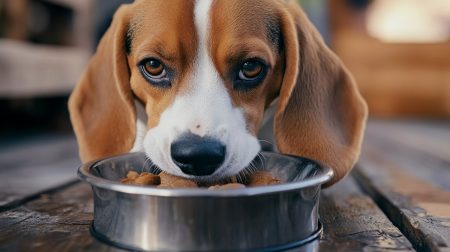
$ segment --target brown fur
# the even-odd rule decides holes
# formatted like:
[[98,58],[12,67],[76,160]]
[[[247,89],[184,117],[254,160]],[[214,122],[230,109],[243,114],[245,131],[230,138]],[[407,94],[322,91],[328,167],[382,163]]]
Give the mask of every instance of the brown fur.
[[136,115],[129,83],[130,75],[123,43],[125,40],[126,22],[129,18],[128,7],[122,7],[115,15],[113,23],[102,39],[95,54],[77,86],[70,97],[69,106],[72,124],[77,137],[81,158],[84,162],[106,156],[122,153],[131,149],[134,140]]
[[[326,46],[301,9],[294,4],[283,1],[251,1],[225,0],[214,2],[212,7],[211,34],[209,40],[209,52],[223,80],[235,106],[241,107],[246,116],[248,129],[256,136],[260,126],[264,111],[272,101],[278,97],[274,128],[278,149],[283,153],[307,157],[324,162],[336,171],[332,184],[347,174],[358,158],[367,112],[366,106],[357,89],[352,77],[336,56]],[[149,116],[148,129],[158,125],[160,115],[173,101],[177,95],[189,89],[194,83],[188,82],[197,48],[196,33],[193,18],[193,1],[168,1],[138,1],[119,10],[115,17],[112,25],[103,39],[84,76],[72,94],[69,105],[71,117],[78,140],[83,161],[129,151],[134,141],[136,119],[132,101],[133,95],[143,103]],[[248,92],[234,91],[231,80],[228,75],[230,68],[243,58],[255,56],[262,58],[271,66],[263,84]],[[136,66],[141,59],[152,54],[157,54],[178,73],[170,89],[159,89],[150,85],[142,78]],[[131,53],[126,57],[124,45],[125,33],[128,28],[132,29]],[[279,28],[279,44],[276,36]]]
[[262,84],[255,88],[247,92],[237,92],[233,90],[233,82],[226,76],[224,76],[227,89],[233,101],[233,105],[242,108],[246,117],[249,130],[255,135],[257,135],[265,110],[268,106],[276,97],[282,81],[284,64],[284,56],[278,52],[278,48],[274,46],[267,35],[267,26],[273,24],[278,26],[276,19],[276,10],[268,2],[262,1],[251,1],[229,0],[215,2],[211,9],[213,18],[211,26],[211,36],[210,40],[213,60],[218,70],[222,73],[226,73],[227,70],[243,58],[250,58],[257,56],[263,59],[270,65],[270,69]]
[[275,118],[274,130],[279,152],[307,157],[321,161],[330,166],[335,173],[330,185],[342,179],[353,167],[359,155],[367,116],[367,107],[357,88],[352,76],[333,52],[324,44],[323,40],[302,11],[293,3],[286,6],[282,21],[283,32],[286,49],[286,68]]
[[[161,113],[171,104],[177,95],[187,90],[191,84],[188,80],[192,68],[191,63],[193,58],[195,57],[197,40],[192,15],[180,15],[180,13],[193,13],[193,2],[181,0],[169,0],[167,1],[138,1],[132,5],[135,13],[132,20],[134,32],[132,40],[133,46],[132,51],[128,58],[129,64],[132,69],[132,75],[130,81],[133,92],[136,96],[145,106],[147,114],[149,115],[148,128],[153,128],[158,124]],[[177,69],[179,73],[173,82],[172,88],[168,89],[156,88],[143,79],[136,65],[144,58],[155,55],[165,59],[165,63],[172,69]],[[155,15],[148,15],[148,13],[155,13]]]

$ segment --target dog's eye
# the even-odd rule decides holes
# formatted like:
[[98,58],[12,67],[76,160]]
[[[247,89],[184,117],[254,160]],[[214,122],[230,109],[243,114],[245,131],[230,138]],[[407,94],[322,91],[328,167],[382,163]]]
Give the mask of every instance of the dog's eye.
[[148,82],[154,86],[162,88],[167,88],[171,87],[171,76],[173,76],[173,72],[170,71],[170,69],[165,67],[164,63],[157,59],[153,58],[148,58],[139,62],[138,67],[140,71],[143,76]]
[[239,78],[242,80],[254,80],[258,78],[261,74],[263,72],[264,66],[260,61],[254,60],[248,60],[242,64],[242,66],[239,72]]
[[262,60],[254,58],[256,59],[248,59],[244,61],[241,65],[238,65],[238,69],[239,71],[235,78],[233,85],[234,89],[244,91],[249,90],[258,86],[261,84],[267,73],[269,68],[266,63]]
[[143,63],[143,70],[148,74],[150,78],[155,79],[160,79],[165,77],[166,75],[166,71],[164,65],[159,61],[155,59],[149,59]]

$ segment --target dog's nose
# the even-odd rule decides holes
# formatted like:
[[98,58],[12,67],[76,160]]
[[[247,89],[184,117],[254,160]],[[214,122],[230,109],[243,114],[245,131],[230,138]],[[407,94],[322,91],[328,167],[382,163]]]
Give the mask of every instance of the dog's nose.
[[213,174],[218,169],[225,159],[226,148],[220,141],[207,137],[203,137],[193,134],[185,134],[171,144],[171,156],[176,165],[186,174],[198,176],[204,176]]

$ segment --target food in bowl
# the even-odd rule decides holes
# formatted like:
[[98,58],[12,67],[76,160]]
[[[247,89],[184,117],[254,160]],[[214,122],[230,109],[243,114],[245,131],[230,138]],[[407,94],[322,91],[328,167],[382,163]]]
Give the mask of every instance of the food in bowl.
[[273,177],[273,176],[270,172],[266,171],[259,171],[250,175],[249,179],[248,186],[261,186],[268,185],[279,184],[281,181],[277,178]]
[[180,177],[169,174],[165,172],[161,172],[159,175],[161,179],[161,183],[157,187],[164,188],[190,188],[197,187],[197,183],[193,181]]
[[224,184],[220,185],[221,184],[215,185],[208,187],[209,190],[219,190],[236,189],[240,189],[245,188],[245,185],[240,183],[226,183],[228,184]]
[[[305,244],[320,236],[321,227],[318,221],[318,204],[322,184],[330,180],[333,173],[330,168],[308,159],[267,152],[261,152],[262,158],[255,162],[254,171],[266,170],[274,177],[280,179],[281,184],[272,186],[249,187],[250,170],[240,174],[234,181],[229,177],[226,182],[241,182],[245,184],[246,189],[226,190],[208,190],[209,185],[205,181],[197,183],[202,188],[172,189],[158,189],[157,185],[147,186],[118,185],[131,169],[139,174],[143,171],[158,174],[157,169],[149,162],[145,153],[139,153],[129,153],[90,162],[80,167],[78,174],[82,180],[92,184],[94,203],[94,218],[91,228],[91,233],[101,240],[135,251],[214,251],[283,250]],[[312,250],[317,247],[316,243],[312,248],[308,245],[304,245]]]
[[120,181],[125,184],[142,185],[156,185],[161,183],[161,177],[157,175],[146,172],[143,172],[140,174],[135,171],[129,171],[127,174],[126,178],[125,178]]
[[126,177],[121,180],[121,183],[144,186],[155,186],[159,188],[187,188],[206,187],[210,190],[216,190],[239,189],[244,188],[247,186],[251,187],[277,184],[281,183],[280,179],[276,178],[268,171],[257,171],[249,175],[244,183],[237,182],[236,178],[230,178],[228,182],[224,183],[208,184],[198,183],[191,180],[166,173],[167,172],[162,172],[158,175],[146,172],[139,173],[133,170],[129,170]]

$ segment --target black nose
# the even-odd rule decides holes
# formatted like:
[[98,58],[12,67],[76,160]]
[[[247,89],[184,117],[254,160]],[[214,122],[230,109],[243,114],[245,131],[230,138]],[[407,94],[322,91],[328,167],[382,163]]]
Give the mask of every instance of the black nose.
[[186,174],[200,176],[212,175],[216,169],[217,170],[223,162],[225,158],[226,149],[224,145],[217,140],[207,137],[203,137],[193,134],[185,134],[171,144],[171,156],[176,165]]

